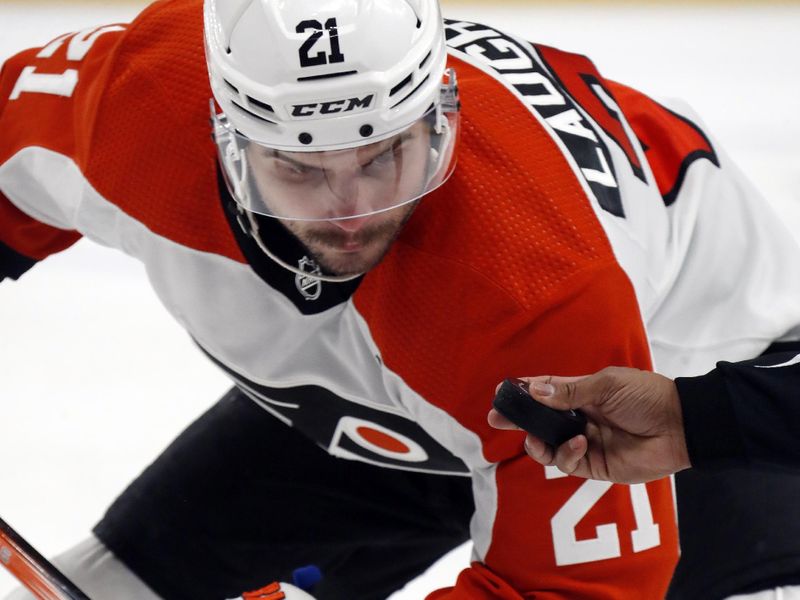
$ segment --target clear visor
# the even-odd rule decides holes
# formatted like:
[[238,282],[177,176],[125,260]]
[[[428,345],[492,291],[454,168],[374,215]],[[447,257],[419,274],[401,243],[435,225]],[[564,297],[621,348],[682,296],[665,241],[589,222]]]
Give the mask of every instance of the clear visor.
[[222,115],[214,115],[214,137],[229,190],[238,204],[247,211],[283,219],[314,221],[327,221],[362,217],[390,210],[414,201],[438,187],[452,174],[455,166],[459,121],[457,108],[449,112],[437,104],[415,123],[380,141],[361,146],[341,150],[301,152],[279,150],[262,145],[247,138],[234,129]]

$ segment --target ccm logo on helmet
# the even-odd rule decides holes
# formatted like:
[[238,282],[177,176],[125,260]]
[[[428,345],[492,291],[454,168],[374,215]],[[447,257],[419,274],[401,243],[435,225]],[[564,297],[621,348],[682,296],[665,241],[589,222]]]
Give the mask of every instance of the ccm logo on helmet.
[[320,117],[327,115],[350,112],[358,112],[369,110],[372,106],[375,95],[371,93],[361,98],[357,97],[313,103],[292,105],[290,109],[291,116],[296,119],[306,119]]

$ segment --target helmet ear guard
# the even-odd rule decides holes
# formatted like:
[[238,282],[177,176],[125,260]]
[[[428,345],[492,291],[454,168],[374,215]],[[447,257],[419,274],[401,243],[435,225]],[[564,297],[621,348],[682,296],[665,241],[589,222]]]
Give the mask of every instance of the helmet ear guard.
[[[431,122],[431,130],[434,135],[429,155],[428,176],[428,186],[432,183],[436,176],[448,167],[446,163],[453,161],[452,166],[439,184],[443,183],[450,175],[455,165],[454,157],[456,137],[458,133],[458,117],[460,109],[460,102],[458,98],[458,90],[457,79],[455,70],[451,68],[446,71],[447,81],[442,83],[440,92],[439,103],[429,118]],[[456,123],[450,122],[453,114],[456,118]]]
[[244,148],[240,148],[224,114],[217,112],[214,101],[210,100],[210,105],[212,129],[212,136],[218,147],[218,155],[224,177],[232,195],[239,205],[248,205],[249,193],[247,181],[247,159]]

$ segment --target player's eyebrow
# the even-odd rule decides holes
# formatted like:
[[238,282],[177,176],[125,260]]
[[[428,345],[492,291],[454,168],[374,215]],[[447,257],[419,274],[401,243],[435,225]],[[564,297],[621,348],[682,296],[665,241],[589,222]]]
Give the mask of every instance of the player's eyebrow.
[[291,157],[286,153],[279,150],[271,149],[268,156],[284,161],[295,167],[303,169],[315,169],[322,170],[322,168],[317,165],[302,162]]
[[[366,162],[370,161],[388,150],[397,148],[399,146],[404,142],[415,137],[415,135],[410,131],[406,131],[398,135],[382,141],[386,143],[376,149],[374,153],[370,155]],[[370,148],[370,145],[363,148],[366,149]],[[375,144],[380,144],[383,142],[378,142]]]
[[[405,141],[415,138],[415,134],[410,131],[406,131],[396,136],[374,144],[383,144],[379,147],[375,148],[375,152],[370,155],[366,163],[388,150],[396,148]],[[310,164],[289,156],[289,154],[283,151],[275,149],[270,149],[267,156],[284,161],[298,168],[311,169],[322,169],[324,168],[314,164]],[[363,147],[366,149],[372,145]]]

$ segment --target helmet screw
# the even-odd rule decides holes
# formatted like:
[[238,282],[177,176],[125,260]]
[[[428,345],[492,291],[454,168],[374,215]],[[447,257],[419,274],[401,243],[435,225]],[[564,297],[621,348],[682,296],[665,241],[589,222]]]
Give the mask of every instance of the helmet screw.
[[367,137],[371,135],[372,135],[373,131],[374,131],[372,126],[368,124],[367,124],[360,126],[359,132],[362,137]]
[[302,132],[298,137],[299,142],[302,144],[306,145],[310,144],[313,140],[313,139],[312,135],[306,132]]

